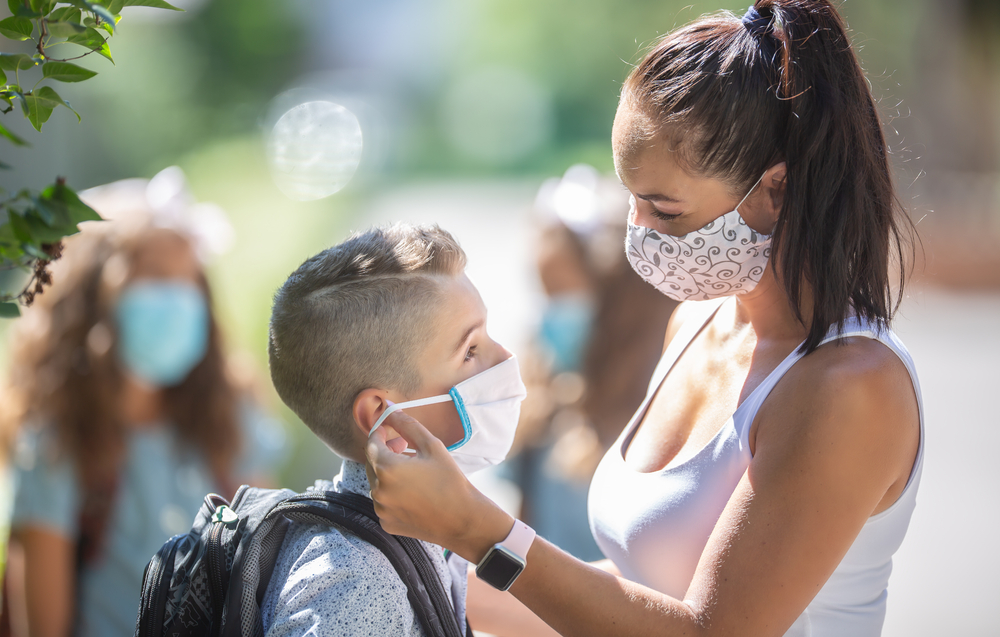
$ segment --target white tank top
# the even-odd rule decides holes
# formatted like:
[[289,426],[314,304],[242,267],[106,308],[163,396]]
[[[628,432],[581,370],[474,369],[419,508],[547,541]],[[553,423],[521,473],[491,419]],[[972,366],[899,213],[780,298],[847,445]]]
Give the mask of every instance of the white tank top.
[[[651,473],[636,472],[625,464],[624,454],[658,387],[681,354],[722,303],[705,303],[705,316],[688,319],[667,348],[655,370],[645,400],[598,467],[591,485],[588,505],[591,530],[602,552],[618,566],[624,577],[683,600],[705,546],[723,510],[750,463],[749,430],[759,407],[787,370],[803,356],[796,348],[738,407],[735,412],[709,443],[690,459]],[[880,341],[898,356],[910,374],[918,403],[920,422],[920,444],[909,479],[897,501],[884,511],[869,518],[836,570],[785,636],[790,637],[874,637],[881,635],[892,557],[904,538],[914,506],[922,468],[924,429],[924,416],[920,389],[912,359],[898,337],[852,317],[838,334],[833,327],[823,342],[851,336],[861,336]]]

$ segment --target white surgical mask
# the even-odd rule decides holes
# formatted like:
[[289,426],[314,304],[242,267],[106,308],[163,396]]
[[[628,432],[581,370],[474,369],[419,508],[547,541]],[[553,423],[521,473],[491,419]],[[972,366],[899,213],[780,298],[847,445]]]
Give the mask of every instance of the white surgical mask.
[[717,218],[697,231],[676,237],[660,233],[645,227],[633,225],[632,219],[636,204],[634,196],[630,198],[630,211],[625,248],[628,259],[634,270],[645,280],[666,296],[680,301],[691,300],[700,301],[748,292],[756,286],[763,274],[770,256],[771,236],[758,233],[748,226],[737,210],[753,190],[753,187],[735,209]]
[[499,463],[505,459],[512,446],[520,412],[520,405],[526,396],[526,389],[521,378],[516,357],[511,358],[465,380],[453,387],[448,394],[393,404],[384,411],[369,432],[369,438],[389,415],[395,411],[402,409],[452,401],[455,405],[463,426],[464,434],[462,439],[447,448],[463,473],[467,475]]

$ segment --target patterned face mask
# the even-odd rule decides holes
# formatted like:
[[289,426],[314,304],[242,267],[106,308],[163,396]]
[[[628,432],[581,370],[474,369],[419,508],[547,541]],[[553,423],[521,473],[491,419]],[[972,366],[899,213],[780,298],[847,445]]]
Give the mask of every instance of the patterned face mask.
[[625,248],[629,263],[639,275],[663,294],[678,301],[692,300],[699,301],[750,292],[762,277],[770,255],[771,235],[762,235],[750,228],[737,210],[757,185],[756,183],[734,210],[717,218],[698,230],[678,237],[662,234],[645,227],[633,225],[632,220],[636,204],[634,196],[629,199],[631,206]]

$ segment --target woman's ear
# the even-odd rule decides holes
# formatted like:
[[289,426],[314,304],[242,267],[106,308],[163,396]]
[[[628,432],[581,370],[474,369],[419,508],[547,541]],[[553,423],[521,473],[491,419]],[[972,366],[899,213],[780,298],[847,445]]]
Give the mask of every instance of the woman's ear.
[[352,409],[352,414],[356,425],[367,438],[371,429],[382,413],[389,406],[387,390],[370,388],[361,391],[355,398]]
[[786,162],[779,162],[767,170],[762,177],[761,184],[765,194],[764,203],[765,212],[772,228],[776,224],[782,208],[786,187],[785,179],[787,172]]

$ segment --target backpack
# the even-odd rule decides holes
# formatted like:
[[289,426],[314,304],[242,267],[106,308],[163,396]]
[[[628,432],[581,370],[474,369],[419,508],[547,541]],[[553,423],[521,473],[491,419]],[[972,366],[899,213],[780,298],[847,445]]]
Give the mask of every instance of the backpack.
[[[285,535],[292,523],[336,525],[375,546],[387,557],[408,589],[408,598],[424,634],[430,637],[463,637],[449,598],[422,544],[413,538],[392,535],[382,530],[370,499],[356,494],[312,490],[300,494],[287,489],[261,489],[241,485],[231,504],[216,493],[207,495],[190,532],[169,539],[146,566],[134,637],[264,637],[260,607]],[[467,636],[473,635],[466,622]]]

